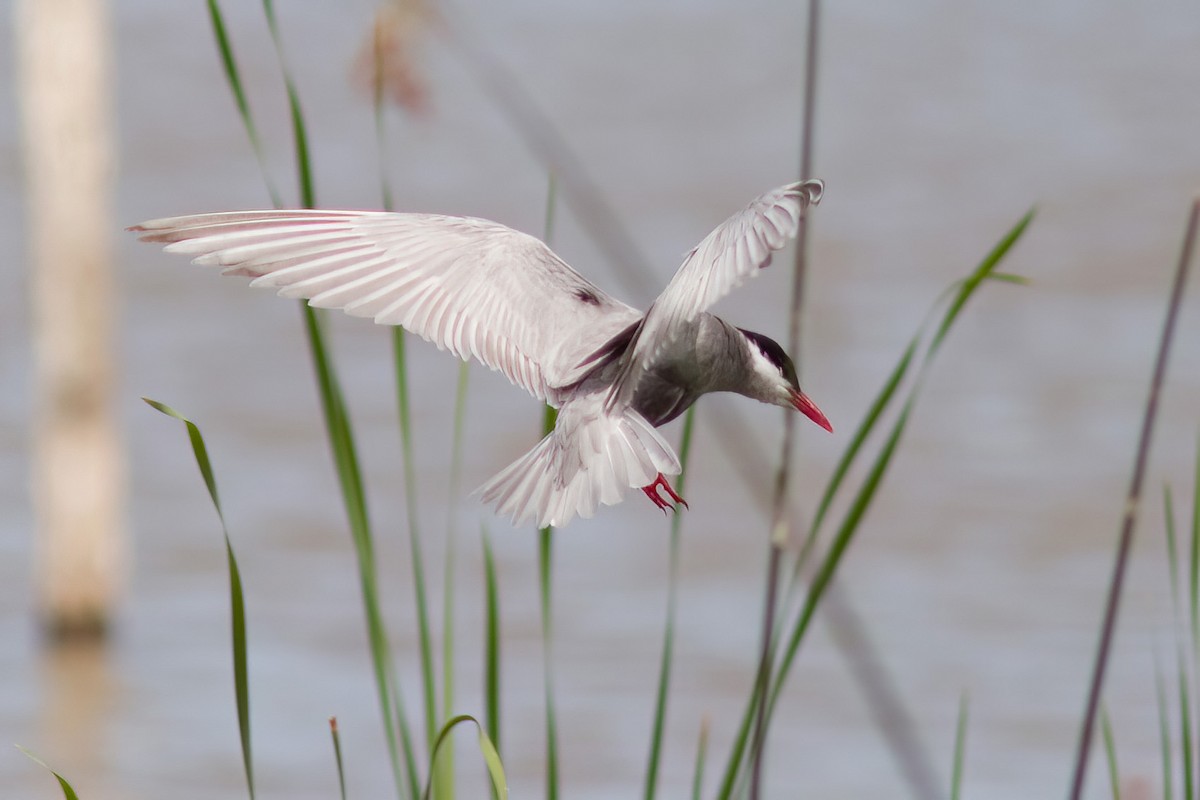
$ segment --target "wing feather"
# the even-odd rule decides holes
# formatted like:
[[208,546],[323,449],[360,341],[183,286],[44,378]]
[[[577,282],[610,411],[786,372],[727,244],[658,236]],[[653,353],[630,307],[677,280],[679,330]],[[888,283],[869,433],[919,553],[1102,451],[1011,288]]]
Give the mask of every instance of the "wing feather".
[[473,357],[543,399],[554,400],[553,389],[571,384],[583,374],[582,360],[641,316],[636,310],[612,298],[576,272],[539,240],[499,224],[475,218],[359,211],[285,210],[217,213],[158,219],[132,227],[146,241],[164,244],[166,251],[191,255],[195,263],[222,268],[224,274],[252,277],[251,286],[275,288],[281,296],[307,299],[312,306],[334,308],[384,324],[401,326],[462,358]]
[[782,248],[795,237],[805,210],[820,201],[824,184],[818,180],[808,180],[777,188],[761,196],[716,228],[688,253],[676,274],[648,311],[631,344],[627,361],[609,396],[607,408],[629,403],[642,375],[654,362],[660,352],[672,342],[674,335],[716,302],[770,264],[772,253]]

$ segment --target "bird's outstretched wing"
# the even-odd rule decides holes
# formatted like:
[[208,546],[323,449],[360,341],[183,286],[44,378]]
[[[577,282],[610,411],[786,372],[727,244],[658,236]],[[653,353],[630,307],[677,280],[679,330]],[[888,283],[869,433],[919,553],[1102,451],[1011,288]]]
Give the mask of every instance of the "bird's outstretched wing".
[[716,228],[688,253],[678,271],[649,309],[628,352],[628,360],[609,397],[609,408],[629,402],[643,372],[653,364],[659,353],[671,343],[674,334],[720,299],[770,264],[772,253],[783,248],[796,236],[801,219],[807,207],[819,203],[824,187],[823,181],[813,179],[780,187],[762,195]]
[[540,240],[493,222],[466,217],[362,211],[276,210],[205,214],[152,220],[130,228],[145,241],[166,244],[166,251],[195,255],[194,263],[224,268],[223,273],[253,277],[252,286],[276,287],[281,296],[307,299],[313,307],[334,308],[384,324],[401,326],[464,359],[472,356],[541,399],[550,399],[551,389],[569,384],[580,376],[582,359],[641,316],[636,310],[610,297],[567,265]]

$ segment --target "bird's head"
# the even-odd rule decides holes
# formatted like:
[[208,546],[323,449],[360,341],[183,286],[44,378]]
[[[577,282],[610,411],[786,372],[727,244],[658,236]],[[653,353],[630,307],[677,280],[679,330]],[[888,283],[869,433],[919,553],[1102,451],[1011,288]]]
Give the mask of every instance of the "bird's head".
[[764,335],[743,329],[739,329],[747,339],[752,373],[752,384],[745,393],[762,401],[785,407],[795,408],[825,430],[832,432],[832,426],[817,406],[800,389],[794,364],[790,358],[776,341]]

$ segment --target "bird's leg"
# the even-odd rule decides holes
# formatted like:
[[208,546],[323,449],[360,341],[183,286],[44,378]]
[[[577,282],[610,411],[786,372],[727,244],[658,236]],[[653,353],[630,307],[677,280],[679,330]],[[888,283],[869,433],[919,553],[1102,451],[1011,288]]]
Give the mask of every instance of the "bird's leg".
[[659,508],[664,510],[664,512],[668,509],[673,508],[672,503],[660,495],[658,491],[659,487],[663,488],[674,502],[682,505],[686,508],[689,507],[687,502],[673,490],[666,478],[660,472],[654,482],[649,485],[641,488],[642,490],[651,501]]

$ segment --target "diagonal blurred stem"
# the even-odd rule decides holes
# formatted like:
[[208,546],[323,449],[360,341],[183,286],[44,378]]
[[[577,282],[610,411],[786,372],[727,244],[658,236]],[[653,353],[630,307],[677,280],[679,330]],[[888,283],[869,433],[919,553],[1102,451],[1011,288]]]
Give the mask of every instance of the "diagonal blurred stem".
[[1161,390],[1165,382],[1167,364],[1194,248],[1200,211],[1200,197],[1192,203],[1181,252],[1168,302],[1168,306],[1142,420],[1134,466],[1126,499],[1114,566],[1081,728],[1069,797],[1073,800],[1079,800],[1082,793],[1104,677],[1111,650],[1125,574],[1130,554],[1146,465],[1153,433]]
[[[750,799],[757,800],[761,796],[762,766],[766,744],[766,700],[774,654],[773,643],[783,547],[788,539],[788,491],[794,446],[796,415],[785,411],[780,463],[776,477],[771,519],[767,575],[758,669],[756,683],[759,702],[751,752],[752,764]],[[811,178],[820,8],[819,0],[809,0],[806,39],[806,54],[801,143],[800,180]],[[802,361],[800,354],[804,289],[807,268],[808,232],[807,214],[802,212],[796,237],[787,349],[797,361]]]
[[564,137],[528,94],[521,80],[487,49],[482,40],[443,3],[439,17],[448,42],[458,53],[467,67],[521,135],[535,157],[541,160],[561,190],[563,201],[572,210],[577,221],[609,261],[627,287],[648,298],[657,293],[650,262],[639,249],[618,215]]

